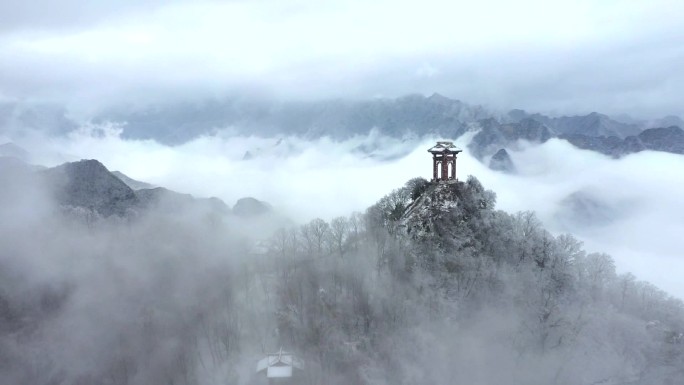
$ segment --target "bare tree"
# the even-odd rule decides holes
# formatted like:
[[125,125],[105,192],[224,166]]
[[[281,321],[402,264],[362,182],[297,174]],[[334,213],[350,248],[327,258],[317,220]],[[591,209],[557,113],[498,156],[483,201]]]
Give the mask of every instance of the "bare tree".
[[331,239],[331,246],[341,259],[345,253],[345,244],[349,236],[350,226],[349,220],[345,217],[336,217],[331,221],[329,234]]
[[315,256],[319,257],[322,256],[325,248],[325,242],[330,231],[330,227],[328,223],[319,218],[317,218],[301,227],[301,234],[305,244],[305,249],[310,256]]

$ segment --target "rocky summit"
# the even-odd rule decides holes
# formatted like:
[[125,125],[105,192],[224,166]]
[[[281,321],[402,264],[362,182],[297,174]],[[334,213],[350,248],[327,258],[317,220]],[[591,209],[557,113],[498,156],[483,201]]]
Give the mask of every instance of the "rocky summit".
[[489,164],[489,168],[496,171],[501,171],[507,173],[514,173],[516,170],[515,166],[509,154],[506,150],[502,148],[494,154],[490,160]]
[[77,162],[69,163],[42,171],[54,193],[57,202],[64,206],[79,207],[94,211],[105,217],[113,215],[125,216],[128,210],[135,208],[138,204],[139,200],[134,191],[121,180],[108,171],[106,167],[96,160],[82,160]]

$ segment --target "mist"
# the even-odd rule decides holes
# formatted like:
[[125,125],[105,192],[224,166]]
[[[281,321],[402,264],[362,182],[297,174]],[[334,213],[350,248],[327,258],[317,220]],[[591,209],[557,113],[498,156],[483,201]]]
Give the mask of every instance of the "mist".
[[[431,158],[426,151],[437,138],[390,139],[377,132],[340,142],[323,139],[238,137],[227,131],[169,148],[154,141],[124,140],[118,127],[87,125],[65,137],[24,136],[19,144],[28,150],[31,163],[48,166],[91,157],[136,179],[200,197],[217,196],[232,205],[238,197],[253,196],[271,203],[276,211],[295,222],[282,228],[248,227],[262,237],[249,236],[241,219],[212,220],[194,210],[172,211],[164,204],[135,215],[85,220],[83,209],[66,209],[55,202],[51,186],[33,173],[10,175],[0,198],[3,257],[1,261],[5,362],[10,363],[2,375],[12,383],[56,383],[78,381],[93,383],[157,383],[177,380],[187,384],[252,383],[254,360],[283,346],[295,350],[307,360],[306,381],[336,383],[449,383],[455,369],[459,379],[480,385],[508,379],[514,383],[572,383],[581,367],[588,382],[617,375],[625,382],[642,375],[659,376],[646,356],[661,349],[641,320],[662,320],[664,336],[679,327],[677,302],[643,282],[615,273],[610,257],[592,251],[611,253],[619,273],[631,272],[681,298],[682,286],[667,275],[680,267],[678,243],[682,220],[670,214],[680,208],[681,176],[676,171],[682,162],[677,155],[643,152],[617,160],[579,150],[558,139],[543,144],[517,143],[511,153],[519,174],[496,173],[465,152],[458,157],[458,176],[467,183],[433,185],[445,195],[454,188],[460,195],[454,216],[480,202],[483,217],[442,223],[441,215],[405,219],[415,225],[446,226],[433,232],[411,232],[417,240],[398,238],[391,224],[382,226],[383,206],[406,194],[405,180],[431,176]],[[491,257],[474,254],[468,246],[459,250],[455,276],[420,266],[441,255],[440,242],[452,242],[447,251],[466,245],[471,234],[491,246]],[[564,202],[576,191],[587,192],[603,215],[598,222],[580,222]],[[540,271],[532,261],[518,259],[516,248],[535,250],[536,244],[550,246],[557,261]],[[493,200],[504,211],[534,210],[552,235],[547,235],[533,214],[492,211]],[[567,287],[549,309],[547,296],[556,285]],[[514,237],[514,247],[499,244],[524,225],[532,229]],[[455,142],[463,149],[475,133],[471,131]],[[567,235],[575,232],[587,250]],[[573,285],[564,284],[567,275],[577,276]],[[672,165],[672,171],[653,169],[663,164]],[[494,358],[500,371],[487,370]],[[497,193],[484,191],[477,179]],[[552,318],[537,318],[542,309]],[[452,207],[437,201],[434,208]],[[509,262],[496,266],[496,257]]]
[[[13,142],[0,153],[0,383],[29,385],[98,384],[264,385],[268,374],[254,370],[257,360],[272,352],[290,351],[306,365],[291,368],[299,383],[338,385],[443,384],[672,385],[684,378],[684,259],[681,236],[684,232],[684,155],[684,144],[660,145],[681,136],[682,109],[684,3],[680,1],[442,1],[185,0],[24,2],[9,0],[0,3],[0,143]],[[433,165],[427,150],[439,140],[454,140],[458,148],[457,181],[431,181]],[[579,149],[559,137],[587,133],[624,141],[615,158]],[[489,168],[489,151],[505,147],[516,170],[496,171]],[[485,136],[479,154],[468,149],[479,128]],[[235,208],[244,197],[257,198],[255,211]],[[631,135],[646,129],[660,129],[647,141]],[[113,171],[147,184],[139,190]],[[539,142],[511,141],[509,133]]]
[[[163,212],[151,211],[133,223],[115,219],[87,224],[76,213],[64,212],[53,202],[49,187],[36,178],[23,179],[11,178],[11,192],[2,195],[0,220],[2,252],[1,266],[3,303],[2,376],[4,383],[55,383],[81,381],[96,383],[117,382],[121,372],[138,372],[133,381],[141,383],[158,383],[167,381],[185,360],[184,350],[189,340],[197,338],[197,328],[187,326],[197,322],[210,323],[230,302],[230,287],[236,284],[232,276],[247,253],[235,234],[197,220],[191,215],[165,216]],[[214,370],[213,375],[226,377],[230,374]],[[211,315],[202,312],[212,309]]]
[[[278,212],[300,224],[315,218],[329,219],[363,211],[394,188],[415,177],[431,178],[431,158],[426,151],[438,138],[391,139],[375,131],[340,143],[326,138],[310,141],[294,137],[267,138],[234,136],[228,130],[213,136],[204,136],[178,146],[168,147],[153,141],[123,140],[115,125],[96,126],[90,125],[66,137],[25,139],[21,144],[30,149],[35,163],[48,166],[81,159],[98,159],[111,170],[118,170],[135,179],[199,197],[218,197],[231,206],[240,198],[250,196],[271,203]],[[618,160],[589,151],[579,150],[563,140],[554,139],[542,145],[520,142],[511,155],[518,172],[513,175],[492,171],[466,151],[459,156],[457,168],[460,179],[472,174],[497,193],[497,207],[508,212],[534,210],[549,230],[557,234],[570,233],[582,240],[590,251],[605,252],[615,257],[619,272],[631,272],[677,296],[684,297],[684,287],[674,272],[684,268],[679,237],[684,229],[684,220],[673,213],[684,211],[684,205],[679,198],[684,195],[684,159],[679,155],[648,151],[630,155]],[[568,197],[579,192],[587,196],[596,207],[585,209],[568,204]],[[468,133],[455,142],[464,149],[474,133]]]

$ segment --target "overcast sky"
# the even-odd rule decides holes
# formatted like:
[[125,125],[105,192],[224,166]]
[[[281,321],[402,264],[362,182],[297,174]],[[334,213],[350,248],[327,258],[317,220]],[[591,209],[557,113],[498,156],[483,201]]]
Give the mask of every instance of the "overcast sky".
[[648,117],[684,113],[681,94],[684,77],[684,2],[675,0],[574,0],[570,1],[522,0],[439,1],[355,0],[338,1],[304,0],[199,1],[126,0],[122,1],[48,0],[26,1],[0,0],[0,98],[9,99],[66,101],[72,106],[96,107],[123,100],[142,101],[238,93],[248,91],[284,98],[370,97],[439,92],[450,97],[503,109],[516,107],[549,113],[578,113],[598,111]]

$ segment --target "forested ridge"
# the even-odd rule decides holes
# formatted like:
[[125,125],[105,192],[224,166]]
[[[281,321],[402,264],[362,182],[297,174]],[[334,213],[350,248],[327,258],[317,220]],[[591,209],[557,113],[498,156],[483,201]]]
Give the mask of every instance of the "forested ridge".
[[[415,178],[368,209],[365,215],[334,219],[330,224],[316,220],[296,230],[279,234],[271,251],[273,260],[285,261],[278,278],[278,326],[281,342],[293,345],[324,365],[323,373],[332,372],[360,383],[591,384],[633,384],[678,383],[684,374],[683,303],[631,274],[616,275],[614,260],[604,253],[586,253],[578,240],[567,234],[555,236],[546,231],[532,212],[511,214],[495,210],[495,194],[487,190],[472,176],[466,182],[436,184]],[[328,248],[319,245],[320,234],[327,234]]]
[[241,237],[237,222],[178,212],[171,214],[152,208],[132,219],[110,218],[84,221],[76,211],[51,206],[47,198],[16,188],[2,191],[0,283],[0,382],[22,384],[254,384],[254,363],[264,354],[282,348],[296,352],[305,362],[305,384],[678,384],[684,376],[684,308],[681,301],[630,274],[617,275],[612,257],[601,253],[587,253],[573,236],[549,234],[531,211],[511,214],[495,209],[496,196],[472,176],[465,182],[437,184],[416,177],[392,192],[362,213],[283,228],[256,244]]

